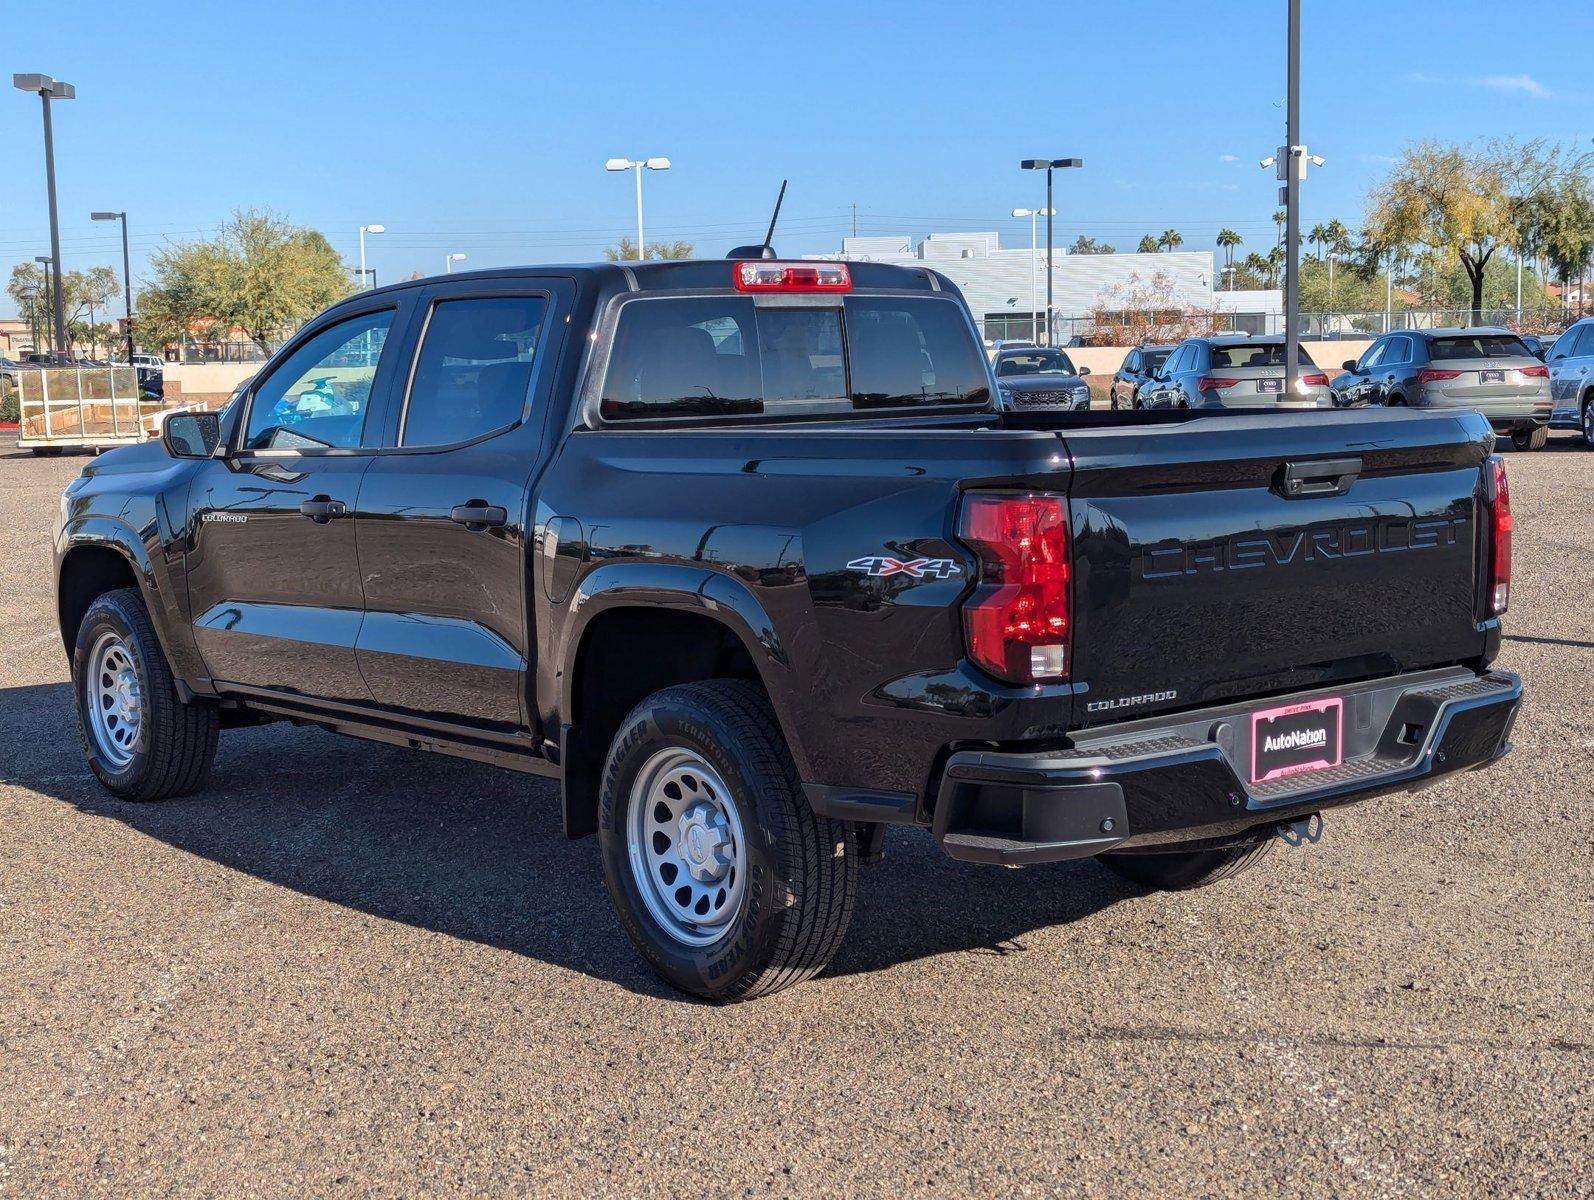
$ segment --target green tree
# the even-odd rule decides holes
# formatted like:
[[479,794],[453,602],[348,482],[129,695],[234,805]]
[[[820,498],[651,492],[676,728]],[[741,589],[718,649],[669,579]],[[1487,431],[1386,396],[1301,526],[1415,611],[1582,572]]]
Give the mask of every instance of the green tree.
[[1070,248],[1070,253],[1077,255],[1099,255],[1115,253],[1115,247],[1109,244],[1080,234]]
[[[1531,220],[1534,240],[1550,267],[1567,290],[1575,279],[1581,284],[1594,257],[1594,192],[1586,175],[1575,174],[1564,177],[1555,187],[1537,198]],[[1580,286],[1579,312],[1583,309]]]
[[[80,347],[94,349],[106,343],[97,339],[97,316],[104,315],[110,302],[121,294],[120,284],[113,268],[101,266],[86,271],[69,271],[63,275],[62,286],[67,350],[71,352]],[[35,330],[35,346],[40,349],[52,341],[49,332],[53,325],[52,283],[41,265],[22,262],[14,266],[6,290],[18,308],[20,317]]]
[[1520,143],[1508,138],[1454,146],[1428,140],[1409,146],[1369,197],[1367,229],[1369,247],[1375,251],[1412,248],[1418,257],[1432,255],[1436,260],[1431,276],[1438,279],[1444,261],[1458,263],[1467,280],[1473,320],[1481,320],[1490,263],[1503,246],[1520,254],[1534,236],[1534,222],[1544,216],[1543,197],[1560,179],[1584,177],[1588,156],[1569,161],[1559,149],[1540,141]]
[[1243,244],[1243,239],[1240,234],[1233,230],[1225,227],[1217,234],[1216,243],[1224,252],[1226,268],[1233,268],[1236,248]]
[[236,326],[264,350],[315,314],[349,293],[353,286],[338,254],[320,232],[295,225],[270,211],[236,210],[214,238],[178,244],[156,252],[150,259],[156,281],[140,295],[137,313],[140,337],[146,344],[179,339],[195,322],[212,321],[223,330]]
[[1157,239],[1152,235],[1149,234],[1142,237],[1139,242],[1137,248],[1137,252],[1142,254],[1155,253],[1159,252],[1159,247]]
[[[692,243],[682,240],[670,242],[655,241],[647,243],[644,258],[651,260],[682,260],[692,258],[695,249]],[[628,238],[622,238],[617,245],[605,250],[605,257],[609,262],[637,261],[636,243]]]
[[1173,229],[1168,229],[1163,232],[1157,240],[1157,246],[1167,252],[1172,252],[1182,245],[1184,240],[1179,232]]

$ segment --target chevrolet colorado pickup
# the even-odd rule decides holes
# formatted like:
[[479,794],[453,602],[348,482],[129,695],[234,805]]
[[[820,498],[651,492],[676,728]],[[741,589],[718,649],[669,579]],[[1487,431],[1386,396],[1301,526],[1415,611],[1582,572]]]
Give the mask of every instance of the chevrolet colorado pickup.
[[124,800],[161,800],[199,787],[226,727],[280,719],[559,779],[567,834],[595,834],[615,911],[640,953],[671,984],[720,1002],[763,995],[821,971],[844,936],[863,863],[879,857],[887,825],[923,826],[953,858],[1011,866],[1090,856],[1144,887],[1186,888],[1228,875],[1329,807],[1423,785],[1503,756],[1522,693],[1518,678],[1492,669],[1509,594],[1511,520],[1505,475],[1486,419],[1464,411],[1008,412],[993,409],[994,377],[956,287],[931,270],[867,263],[783,262],[765,258],[483,271],[380,288],[345,300],[304,327],[221,414],[176,414],[159,441],[101,455],[67,488],[55,541],[60,629],[72,666],[81,741],[97,778]]

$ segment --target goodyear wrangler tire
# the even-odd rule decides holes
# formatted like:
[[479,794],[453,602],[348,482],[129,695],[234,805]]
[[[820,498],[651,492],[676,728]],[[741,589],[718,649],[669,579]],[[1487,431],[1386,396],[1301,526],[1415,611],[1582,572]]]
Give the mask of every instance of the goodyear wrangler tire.
[[673,986],[711,1001],[734,1002],[770,994],[823,971],[839,946],[851,916],[857,884],[858,853],[852,827],[813,813],[772,709],[762,691],[743,680],[719,680],[669,687],[645,699],[622,723],[609,749],[600,795],[599,838],[605,881],[621,925],[649,965]]
[[106,789],[123,800],[154,801],[185,794],[199,786],[215,758],[219,727],[217,710],[209,705],[183,703],[138,589],[128,587],[103,594],[91,604],[79,627],[71,663],[79,736],[92,771]]

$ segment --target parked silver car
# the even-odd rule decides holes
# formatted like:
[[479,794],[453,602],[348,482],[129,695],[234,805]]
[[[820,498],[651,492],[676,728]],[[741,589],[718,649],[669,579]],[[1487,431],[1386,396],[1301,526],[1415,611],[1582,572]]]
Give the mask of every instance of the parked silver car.
[[[1263,408],[1277,406],[1285,397],[1285,339],[1279,336],[1218,335],[1187,339],[1179,345],[1140,391],[1142,406],[1149,408]],[[1332,406],[1328,376],[1317,368],[1303,348],[1299,352],[1298,394],[1291,399],[1324,408]]]
[[1552,403],[1549,427],[1555,429],[1572,429],[1580,432],[1587,447],[1594,449],[1594,316],[1576,322],[1558,337],[1546,354]]

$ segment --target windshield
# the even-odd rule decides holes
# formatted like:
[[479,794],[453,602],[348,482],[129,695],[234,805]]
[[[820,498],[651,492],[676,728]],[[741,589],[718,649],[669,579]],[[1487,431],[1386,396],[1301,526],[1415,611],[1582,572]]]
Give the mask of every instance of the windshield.
[[1075,369],[1067,355],[1056,349],[1038,349],[1021,353],[1003,355],[998,365],[997,373],[999,377],[1045,374],[1075,374]]
[[[1233,369],[1253,367],[1282,367],[1286,363],[1284,342],[1267,343],[1246,343],[1231,345],[1213,345],[1211,349],[1211,366],[1215,369]],[[1303,348],[1299,348],[1297,362],[1299,366],[1315,366],[1314,362]]]
[[1434,361],[1499,357],[1531,357],[1531,353],[1520,339],[1508,334],[1479,334],[1473,335],[1434,338],[1431,342],[1431,357]]
[[1142,352],[1142,369],[1147,372],[1152,372],[1158,370],[1171,354],[1171,349],[1147,350]]

